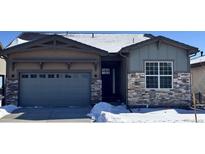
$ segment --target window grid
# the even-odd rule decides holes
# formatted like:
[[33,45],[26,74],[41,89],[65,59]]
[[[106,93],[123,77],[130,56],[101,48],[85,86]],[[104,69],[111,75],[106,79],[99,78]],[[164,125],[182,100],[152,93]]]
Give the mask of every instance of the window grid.
[[102,68],[102,75],[109,75],[110,73],[110,68]]
[[[171,61],[146,61],[145,64],[145,88],[147,89],[172,89],[173,87],[173,62]],[[147,77],[157,77],[157,83],[158,81],[157,85],[158,86],[153,88],[147,87],[150,85],[147,85]],[[147,67],[148,69],[149,70],[149,67],[152,62],[152,64],[154,63],[158,65],[157,72],[156,74],[152,74],[149,72],[151,71],[147,71]],[[161,85],[161,81],[163,81],[164,77],[171,78],[168,80],[171,80],[171,85],[167,84],[171,87],[169,88],[164,87],[166,88],[164,88],[163,83],[165,83],[165,80]],[[162,70],[161,72],[160,67],[161,69],[160,64],[162,64],[162,68],[166,68],[164,66],[168,65],[169,69],[168,71],[163,69]],[[155,85],[156,85],[156,84],[152,84]],[[147,66],[148,63],[148,67]]]

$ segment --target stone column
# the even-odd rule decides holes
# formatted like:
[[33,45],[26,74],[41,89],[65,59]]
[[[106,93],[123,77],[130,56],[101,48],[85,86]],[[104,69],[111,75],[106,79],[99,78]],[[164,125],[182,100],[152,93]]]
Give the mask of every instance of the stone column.
[[94,104],[100,102],[102,99],[102,81],[99,79],[92,79],[91,84],[91,100],[92,104]]
[[18,80],[14,79],[7,79],[6,82],[6,93],[5,100],[7,105],[12,104],[17,105],[18,101],[18,93],[19,87]]

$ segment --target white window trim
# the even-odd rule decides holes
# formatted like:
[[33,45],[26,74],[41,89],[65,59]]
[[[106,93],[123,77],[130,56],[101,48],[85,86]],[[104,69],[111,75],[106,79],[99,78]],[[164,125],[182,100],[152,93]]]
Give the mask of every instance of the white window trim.
[[[173,89],[173,73],[174,75],[173,68],[173,61],[146,61],[144,62],[144,66],[145,80],[145,90],[156,90],[167,91]],[[172,75],[160,75],[160,63],[164,63],[163,62],[171,63],[172,69]],[[158,63],[158,74],[156,75],[146,75],[146,63]],[[158,88],[147,88],[146,83],[146,77],[149,76],[157,76],[158,78]],[[160,76],[171,76],[172,78],[171,88],[160,88]]]

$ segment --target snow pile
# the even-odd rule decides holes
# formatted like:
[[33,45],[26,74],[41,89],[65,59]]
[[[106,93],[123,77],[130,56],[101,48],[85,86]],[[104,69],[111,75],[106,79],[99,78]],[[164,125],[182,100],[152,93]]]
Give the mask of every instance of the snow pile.
[[127,110],[125,105],[115,106],[112,105],[108,103],[104,102],[100,102],[98,103],[93,107],[91,111],[88,115],[92,119],[99,122],[106,122],[102,119],[102,117],[103,119],[102,114],[104,115],[106,112],[107,114],[110,113],[118,114],[123,112],[124,113],[129,113],[129,110]]
[[17,107],[14,105],[5,105],[7,106],[0,107],[0,119],[5,116],[11,113],[18,108],[19,107]]
[[[195,122],[194,111],[192,110],[178,109],[174,109],[154,108],[142,108],[132,109],[133,113],[131,113],[127,110],[125,105],[115,106],[113,106],[109,104],[104,102],[100,102],[94,106],[89,115],[89,116],[97,122],[104,122],[125,123],[144,123],[163,122],[174,123]],[[198,122],[205,122],[205,110],[198,110],[197,113]]]
[[122,116],[122,114],[115,114],[108,112],[104,112],[104,111],[100,113],[102,114],[98,117],[97,122],[108,122],[123,123],[129,123],[133,122],[132,118],[130,116],[126,116],[126,115],[130,115],[132,113],[124,113],[125,116]]

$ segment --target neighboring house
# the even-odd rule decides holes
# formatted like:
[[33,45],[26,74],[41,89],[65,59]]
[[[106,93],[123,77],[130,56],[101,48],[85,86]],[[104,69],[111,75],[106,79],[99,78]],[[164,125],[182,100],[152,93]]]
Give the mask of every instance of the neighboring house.
[[205,96],[205,56],[200,56],[202,57],[198,57],[191,60],[191,66],[192,82],[192,91],[195,93],[200,93]]
[[[0,105],[1,107],[1,99],[3,98],[4,90],[4,81],[6,73],[6,63],[4,59],[3,58],[2,60],[0,56]],[[3,49],[3,47],[0,42],[0,55]]]
[[189,56],[198,52],[198,48],[181,43],[162,36],[154,36],[146,34],[87,34],[59,33],[54,35],[51,33],[38,33],[24,32],[17,38],[4,50],[2,54],[7,60],[6,104],[12,103],[21,106],[85,106],[102,101],[114,102],[119,101],[124,102],[130,106],[146,105],[155,106],[189,106],[191,103],[190,60]]
[[[5,76],[6,74],[6,63],[4,59],[0,57],[0,75]],[[0,54],[2,52],[3,48],[3,47],[0,42]]]

